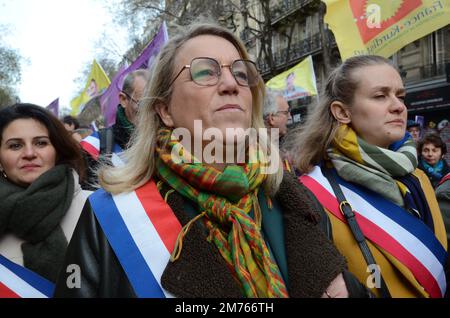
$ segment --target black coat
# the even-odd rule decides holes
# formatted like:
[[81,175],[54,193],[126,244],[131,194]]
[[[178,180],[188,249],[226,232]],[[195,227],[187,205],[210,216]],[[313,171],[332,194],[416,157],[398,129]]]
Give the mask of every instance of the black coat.
[[[291,175],[286,175],[276,196],[282,208],[285,233],[285,244],[289,282],[289,297],[320,297],[330,283],[339,273],[344,272],[344,278],[351,296],[362,297],[368,296],[367,290],[350,274],[345,269],[345,260],[327,237],[326,231],[330,231],[329,222],[325,214],[310,192]],[[135,292],[91,209],[88,201],[85,206],[67,251],[64,269],[71,264],[79,264],[81,271],[81,288],[70,289],[65,282],[70,274],[63,273],[56,284],[55,297],[136,297]],[[173,295],[180,297],[234,298],[244,296],[215,245],[206,242],[207,233],[202,222],[195,222],[184,239],[181,256],[177,261],[168,263],[161,278],[162,286]],[[190,220],[183,208],[186,200],[175,192],[169,196],[167,202],[183,226]],[[164,186],[161,192],[162,196],[170,189]],[[323,215],[322,222],[318,223],[319,215]]]

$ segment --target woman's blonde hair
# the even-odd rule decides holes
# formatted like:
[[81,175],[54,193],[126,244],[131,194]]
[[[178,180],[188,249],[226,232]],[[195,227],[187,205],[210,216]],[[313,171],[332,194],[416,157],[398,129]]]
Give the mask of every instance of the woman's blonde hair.
[[[211,35],[224,38],[234,45],[243,59],[248,59],[249,56],[242,42],[229,31],[216,25],[210,24],[195,24],[185,31],[181,30],[165,45],[158,55],[151,71],[151,76],[145,90],[144,97],[141,101],[136,128],[130,140],[129,147],[123,154],[127,164],[121,167],[104,167],[99,170],[99,184],[107,191],[114,194],[132,191],[149,181],[154,173],[156,161],[155,151],[158,131],[165,126],[156,111],[156,105],[160,103],[169,104],[172,93],[171,82],[175,74],[175,60],[180,49],[188,40],[201,35]],[[264,128],[262,117],[262,105],[264,97],[264,83],[261,78],[259,83],[251,89],[253,101],[252,110],[252,127],[257,129]],[[283,175],[281,160],[276,174],[269,174],[264,186],[271,196],[277,191]],[[276,147],[267,142],[267,136],[260,136],[262,150],[268,153],[272,151],[279,158],[278,151]],[[263,148],[267,144],[267,149]]]
[[372,55],[362,55],[349,58],[332,72],[328,77],[326,84],[320,96],[320,102],[312,107],[312,111],[303,125],[293,130],[287,138],[286,147],[289,150],[295,165],[301,173],[307,173],[325,157],[327,149],[336,135],[339,124],[332,114],[330,106],[335,101],[340,101],[348,107],[352,105],[355,92],[358,86],[358,81],[354,74],[361,68],[370,66],[387,64],[393,67],[392,62],[384,57]]

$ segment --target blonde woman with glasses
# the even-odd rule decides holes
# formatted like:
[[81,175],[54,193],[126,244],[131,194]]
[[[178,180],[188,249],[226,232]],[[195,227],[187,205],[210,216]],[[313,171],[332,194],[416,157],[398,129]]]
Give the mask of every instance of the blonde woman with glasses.
[[[276,148],[268,143],[262,120],[263,81],[241,42],[229,31],[213,25],[195,25],[170,40],[159,54],[144,96],[137,126],[123,167],[102,169],[99,179],[103,188],[91,196],[83,212],[66,260],[66,265],[79,264],[81,276],[80,288],[71,288],[67,284],[68,275],[61,275],[56,291],[56,297],[340,297],[367,295],[366,291],[345,269],[345,261],[328,239],[319,222],[319,212],[306,191],[294,177],[283,172]],[[242,132],[250,128],[258,128],[258,143],[244,146],[244,160],[240,163],[236,149],[247,141],[242,135],[227,136],[227,128]],[[269,154],[275,160],[275,168],[269,173],[266,165]],[[211,136],[213,132],[217,147],[211,150]],[[229,157],[219,150],[221,146],[231,151]],[[206,153],[211,154],[212,158],[201,158]],[[175,133],[184,133],[183,139]]]

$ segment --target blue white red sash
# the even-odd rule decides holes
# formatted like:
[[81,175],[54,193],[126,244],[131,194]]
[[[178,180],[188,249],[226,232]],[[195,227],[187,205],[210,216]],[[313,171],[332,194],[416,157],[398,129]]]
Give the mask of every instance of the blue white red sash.
[[[382,248],[395,257],[412,272],[415,277],[431,297],[443,297],[446,290],[446,279],[444,269],[444,265],[447,258],[447,253],[432,231],[419,220],[401,208],[373,192],[353,185],[341,179],[337,178],[343,192],[347,200],[353,208],[359,225],[366,238]],[[320,168],[316,166],[312,172],[300,177],[301,182],[311,190],[324,207],[340,220],[346,222],[339,209],[339,205],[331,186],[328,181],[323,175]]]
[[[83,139],[80,143],[81,147],[87,152],[96,160],[98,160],[100,155],[100,137],[98,131],[94,131],[91,135]],[[111,157],[111,161],[114,166],[123,166],[124,162],[120,155],[123,151],[120,145],[114,144],[112,151]]]
[[155,298],[174,297],[161,287],[161,276],[169,261],[178,235],[181,230],[181,225],[171,209],[160,195],[154,181],[150,181],[135,191],[128,193],[113,196],[101,189],[97,191],[88,198],[98,220],[138,297],[150,297]]
[[40,276],[34,272],[19,265],[0,255],[0,298],[49,298],[53,296],[54,284],[46,279]]

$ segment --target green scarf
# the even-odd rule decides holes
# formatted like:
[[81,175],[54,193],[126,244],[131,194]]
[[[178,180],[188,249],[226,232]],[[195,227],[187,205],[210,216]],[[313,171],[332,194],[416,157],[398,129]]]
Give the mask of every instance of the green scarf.
[[74,193],[74,179],[71,169],[66,165],[58,165],[43,174],[26,188],[19,187],[0,176],[0,236],[7,232],[11,232],[25,241],[22,246],[24,266],[29,269],[54,282],[63,263],[65,252],[67,245],[67,240],[59,224],[71,205]]
[[132,134],[135,128],[133,124],[133,123],[130,122],[126,116],[125,112],[125,108],[123,106],[119,105],[117,111],[116,120],[119,124],[120,126],[124,128],[127,134],[130,135]]
[[355,132],[349,125],[340,126],[331,146],[327,151],[329,157],[339,176],[346,180],[366,187],[400,206],[404,205],[403,198],[407,190],[407,188],[395,180],[395,178],[405,176],[413,172],[417,166],[417,154],[414,141],[410,138],[401,143],[398,149],[394,151],[369,144],[357,136]]
[[[210,232],[209,238],[216,246],[240,284],[246,297],[287,297],[288,295],[277,264],[273,261],[261,233],[261,222],[257,194],[259,188],[266,178],[265,174],[260,173],[261,166],[260,162],[241,165],[229,165],[222,172],[201,163],[189,163],[177,162],[173,160],[173,150],[179,150],[180,143],[176,140],[171,140],[171,130],[162,130],[158,138],[156,173],[161,179],[182,195],[192,201],[197,203],[201,210],[206,225]],[[255,221],[247,214],[253,209],[255,216]],[[183,152],[183,158],[190,158],[190,154]]]

